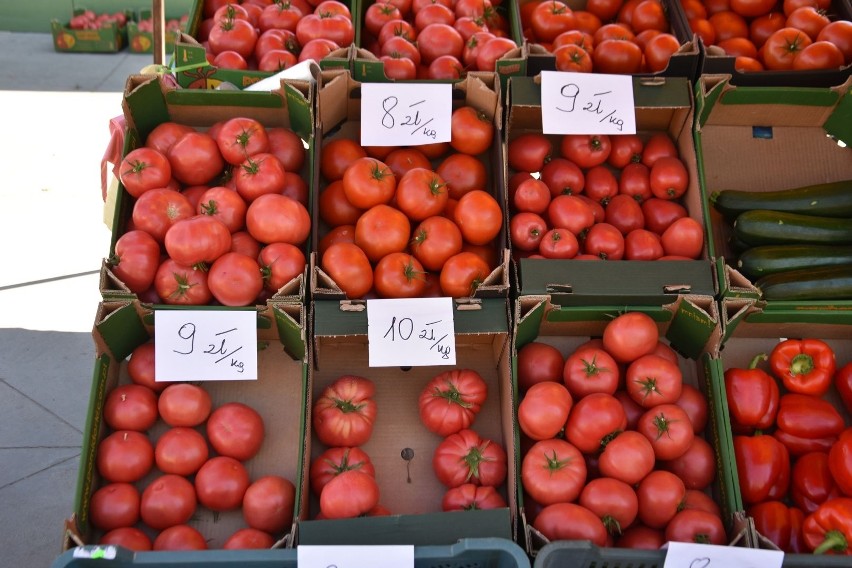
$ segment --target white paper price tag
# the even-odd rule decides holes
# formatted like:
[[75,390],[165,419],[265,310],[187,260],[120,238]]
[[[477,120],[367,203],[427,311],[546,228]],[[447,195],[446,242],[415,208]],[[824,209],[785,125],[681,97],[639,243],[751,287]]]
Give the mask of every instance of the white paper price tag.
[[257,380],[257,316],[254,310],[223,311],[219,310],[155,310],[155,377],[159,381]]
[[303,568],[412,568],[414,564],[414,547],[410,545],[298,545],[297,550],[297,567]]
[[456,364],[453,306],[452,298],[421,298],[407,299],[367,300],[369,355],[369,366],[374,367],[452,365]]
[[361,87],[361,146],[372,146],[419,145],[450,141],[451,135],[450,122],[452,111],[452,93],[450,84],[363,83]]
[[681,542],[668,542],[664,568],[781,568],[784,556],[782,551],[748,548],[736,546],[727,546],[685,543]]
[[635,110],[632,79],[630,75],[615,75],[591,73],[576,73],[541,71],[541,98],[543,134],[636,134]]

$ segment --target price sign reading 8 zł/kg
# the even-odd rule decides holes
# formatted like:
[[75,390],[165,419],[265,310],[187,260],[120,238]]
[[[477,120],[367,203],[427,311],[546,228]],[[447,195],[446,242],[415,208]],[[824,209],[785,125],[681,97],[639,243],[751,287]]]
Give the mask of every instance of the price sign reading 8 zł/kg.
[[257,313],[253,310],[224,311],[220,310],[155,310],[155,376],[158,381],[257,380]]
[[369,359],[369,367],[451,365],[456,365],[454,318],[453,319],[453,303],[451,298],[420,298],[416,299],[367,300]]
[[636,127],[632,77],[628,75],[613,75],[593,73],[575,73],[543,71],[541,75],[541,99],[543,134],[635,134]]
[[361,146],[372,146],[420,145],[451,141],[452,92],[450,84],[363,83],[361,87]]

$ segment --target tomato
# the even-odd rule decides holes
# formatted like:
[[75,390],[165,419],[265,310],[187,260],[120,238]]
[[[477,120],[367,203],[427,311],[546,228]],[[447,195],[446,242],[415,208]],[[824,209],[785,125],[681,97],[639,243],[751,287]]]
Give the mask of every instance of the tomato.
[[607,159],[611,151],[611,143],[608,135],[564,135],[561,140],[560,149],[562,156],[582,168],[586,169],[603,164]]
[[621,404],[624,410],[627,420],[627,428],[635,431],[639,418],[645,413],[645,409],[633,400],[623,388],[617,390],[614,394]]
[[92,494],[89,505],[89,518],[93,526],[105,531],[109,531],[117,528],[134,526],[140,517],[140,495],[135,486],[129,483],[109,483],[99,488]]
[[816,41],[803,49],[794,60],[793,69],[837,69],[844,66],[844,53],[835,45],[827,41]]
[[611,354],[615,360],[621,363],[629,363],[644,355],[651,353],[657,347],[659,332],[653,319],[643,312],[626,312],[616,317],[607,324],[603,333],[603,345],[607,352]]
[[572,503],[556,503],[543,508],[533,521],[533,527],[550,541],[561,540],[588,540],[597,546],[604,547],[607,543],[607,531],[602,521],[595,513],[580,505]]
[[[708,416],[708,406],[706,397],[695,387],[687,383],[683,383],[680,397],[674,402],[685,411],[692,425],[693,431],[696,434],[702,433],[706,425]],[[671,348],[662,343],[659,345],[671,351]],[[676,353],[673,362],[677,362]]]
[[546,258],[563,259],[570,259],[576,257],[579,251],[580,246],[576,236],[570,231],[566,229],[551,229],[543,235],[539,244],[539,254]]
[[247,158],[235,167],[235,172],[234,176],[237,192],[247,202],[251,203],[259,197],[268,194],[281,194],[284,188],[286,172],[283,165],[274,154],[266,153],[257,153]]
[[453,111],[451,117],[451,145],[456,151],[474,156],[481,154],[490,148],[494,137],[494,126],[491,120],[482,112],[471,106],[462,106]]
[[552,438],[561,432],[565,427],[573,406],[573,399],[567,388],[559,382],[545,380],[529,386],[518,406],[518,420],[521,431],[530,438],[537,441]]
[[156,149],[143,146],[132,151],[125,155],[119,165],[119,178],[122,184],[132,197],[137,198],[143,193],[148,190],[167,186],[172,176],[169,160],[163,153]]
[[268,153],[270,146],[269,139],[265,127],[255,119],[247,117],[235,117],[225,120],[216,134],[215,140],[225,161],[233,165],[238,165],[242,163],[248,158],[260,153]]
[[168,430],[161,435],[155,444],[155,462],[159,470],[166,473],[188,476],[195,474],[202,465],[207,461],[209,454],[207,443],[201,434],[192,428],[182,427],[175,427]]
[[648,410],[641,416],[637,425],[637,430],[648,438],[654,449],[655,455],[658,460],[673,460],[683,455],[690,447],[695,437],[689,417],[683,409],[675,404],[669,403],[667,404],[658,404]]
[[320,511],[324,518],[332,519],[357,517],[369,511],[378,505],[380,494],[378,485],[373,476],[356,469],[344,471],[330,480],[324,487],[320,496]]
[[221,220],[215,217],[203,214],[176,221],[166,232],[164,242],[166,251],[171,259],[184,266],[194,267],[203,263],[211,263],[231,249],[231,232]]
[[246,214],[246,224],[248,232],[256,239],[262,243],[286,242],[298,246],[305,242],[310,234],[311,226],[310,215],[304,205],[293,199],[280,194],[270,194],[260,196],[249,205]]
[[638,483],[653,470],[655,462],[654,450],[647,438],[637,431],[627,430],[620,433],[607,442],[599,458],[598,464],[601,475],[618,479],[630,485]]
[[442,500],[442,511],[449,511],[478,510],[484,510],[507,507],[507,503],[494,487],[488,486],[479,486],[469,483],[454,488],[448,489]]
[[844,64],[849,65],[852,61],[852,21],[846,20],[837,20],[830,23],[821,29],[815,41],[827,41],[838,47],[844,56]]
[[440,286],[443,293],[447,296],[455,298],[473,296],[476,290],[491,273],[491,269],[486,261],[474,252],[467,252],[463,251],[447,259],[440,273]]
[[254,303],[263,288],[263,280],[258,262],[253,258],[234,252],[227,252],[214,261],[208,272],[208,286],[210,291],[219,303],[226,306],[246,306]]
[[390,168],[382,161],[369,157],[357,158],[345,171],[343,175],[343,190],[349,203],[360,209],[368,209],[376,205],[388,203],[394,195],[397,184],[397,180]]
[[427,274],[420,262],[410,254],[402,252],[391,252],[380,259],[374,270],[374,287],[378,295],[383,298],[411,298],[422,297],[427,287]]
[[216,141],[207,133],[193,131],[185,134],[177,140],[169,149],[167,154],[172,170],[172,176],[180,182],[186,185],[198,185],[207,184],[223,171],[225,164]]
[[550,226],[569,230],[576,236],[586,233],[595,223],[594,213],[591,207],[580,196],[572,195],[559,195],[552,199],[548,208],[547,215]]
[[330,245],[323,255],[321,261],[322,268],[333,280],[349,298],[353,299],[362,297],[373,288],[373,270],[369,259],[362,249],[353,243],[341,242]]
[[145,386],[135,384],[119,385],[108,394],[104,403],[103,412],[104,422],[114,430],[131,430],[143,432],[151,428],[158,418],[157,405],[157,396],[154,391]]
[[579,496],[578,504],[592,511],[602,520],[609,534],[616,536],[621,534],[634,523],[638,513],[638,500],[635,490],[629,485],[617,479],[604,477],[600,477],[591,480],[584,486]]
[[574,28],[575,18],[572,9],[559,0],[545,0],[536,6],[530,15],[530,24],[536,39],[543,42],[552,42],[559,34]]
[[372,262],[377,262],[388,254],[405,250],[409,241],[411,230],[410,222],[404,213],[397,209],[387,205],[380,204],[372,207],[360,216],[356,224],[355,235],[355,244],[359,246]]
[[465,194],[476,189],[485,189],[487,180],[486,170],[482,161],[469,154],[459,153],[451,153],[437,167],[435,171],[446,183],[451,197],[458,200]]
[[642,229],[644,226],[644,215],[641,207],[638,201],[631,196],[621,193],[610,197],[609,201],[606,205],[605,222],[613,225],[625,235],[636,229]]
[[194,427],[200,425],[209,417],[212,407],[212,402],[210,396],[205,389],[199,386],[187,383],[174,383],[168,385],[161,393],[158,402],[158,406],[160,414],[166,424],[173,427]]
[[154,373],[155,363],[155,347],[153,342],[146,342],[133,349],[127,364],[127,371],[130,378],[133,383],[145,386],[151,389],[155,392],[159,392],[167,387],[170,383],[156,382]]
[[618,181],[610,169],[602,165],[590,167],[585,173],[585,195],[589,198],[602,204],[607,205],[610,199],[618,194]]
[[326,181],[330,182],[343,178],[344,173],[349,165],[361,158],[367,157],[366,151],[356,141],[345,138],[337,138],[325,143],[320,154],[320,166],[321,172]]
[[678,151],[670,135],[665,132],[655,132],[646,142],[642,154],[641,164],[642,163],[651,169],[657,160],[663,157],[669,157],[678,158]]
[[146,435],[139,432],[127,430],[118,430],[103,439],[98,445],[97,458],[98,471],[103,478],[110,482],[123,482],[132,483],[144,477],[152,468],[154,461],[153,446]]
[[375,470],[370,458],[364,451],[357,447],[334,447],[326,450],[311,462],[309,475],[311,490],[319,496],[326,484],[334,477],[345,471],[352,470],[359,470],[375,477]]
[[578,165],[567,159],[559,157],[554,157],[541,169],[541,179],[549,187],[554,198],[563,194],[569,195],[582,193],[585,187],[585,175]]
[[299,63],[308,60],[319,61],[334,51],[341,48],[335,41],[323,38],[312,39],[302,47],[299,53]]
[[678,511],[686,495],[686,488],[681,479],[671,472],[660,470],[654,470],[641,480],[636,490],[639,506],[638,517],[643,524],[652,528],[663,529]]
[[526,212],[522,212],[512,216],[510,223],[510,235],[513,248],[523,251],[534,251],[538,250],[543,238],[548,231],[546,223],[543,218],[534,213]]
[[476,58],[476,69],[480,71],[487,71],[494,72],[497,62],[506,55],[519,48],[515,41],[508,37],[495,37],[487,42],[478,52]]
[[134,527],[121,527],[109,531],[100,537],[99,544],[121,546],[130,550],[137,551],[150,551],[153,545],[149,537],[139,529]]
[[663,531],[651,528],[638,523],[626,529],[616,541],[615,545],[620,548],[626,548],[652,550],[659,550],[666,542]]
[[272,243],[262,248],[259,255],[265,290],[275,293],[281,288],[295,278],[304,273],[306,264],[305,256],[301,249],[289,243]]
[[[681,395],[683,380],[679,366],[664,358],[653,354],[648,354],[635,359],[628,367],[625,375],[627,391],[635,401],[644,407],[650,409],[660,404],[671,404],[676,402]],[[686,425],[691,428],[691,423],[687,420]]]
[[663,256],[664,252],[659,235],[650,231],[642,229],[634,229],[625,235],[625,251],[624,258],[627,260],[657,260]]
[[413,24],[407,20],[397,18],[384,23],[376,36],[379,45],[383,45],[388,39],[395,36],[399,36],[411,41],[416,40],[417,35],[417,31]]
[[154,127],[148,135],[145,141],[145,146],[154,149],[167,156],[168,152],[172,145],[185,134],[191,132],[195,131],[193,127],[186,125],[170,121],[166,121]]
[[397,207],[413,221],[420,221],[439,214],[444,210],[449,196],[445,181],[436,173],[429,168],[414,167],[403,174],[399,180],[396,191],[395,200]]
[[643,201],[641,205],[645,222],[645,228],[654,232],[661,236],[669,226],[676,220],[688,216],[688,212],[684,206],[677,202],[666,199],[652,197]]
[[471,429],[463,429],[446,437],[438,446],[433,455],[433,468],[439,481],[448,488],[457,487],[465,483],[471,483],[497,487],[505,481],[507,473],[507,455],[501,445],[491,440],[482,438]]
[[502,228],[503,218],[502,208],[497,200],[488,193],[482,190],[474,190],[467,193],[460,198],[454,212],[453,217],[465,241],[474,245],[484,245],[489,243],[498,236]]
[[222,222],[231,233],[241,230],[245,224],[245,215],[247,208],[246,201],[236,192],[222,186],[215,186],[203,190],[196,206],[196,213],[212,217]]
[[[443,55],[450,55],[460,60],[464,49],[465,41],[460,32],[455,29],[451,24],[436,22],[427,25],[418,31],[417,41],[420,53],[424,64],[428,65]],[[452,139],[457,138],[453,134]]]
[[676,199],[682,196],[688,188],[689,182],[689,174],[684,164],[679,158],[675,157],[664,156],[657,159],[651,167],[649,179],[651,190],[654,196],[663,199]]
[[[611,147],[610,154],[607,159],[607,163],[616,169],[623,170],[632,164],[640,163],[644,144],[638,135],[626,135],[610,136],[610,143]],[[621,176],[625,175],[622,170]]]
[[517,377],[518,387],[521,392],[525,392],[533,385],[540,382],[549,381],[558,382],[562,380],[564,364],[562,355],[558,349],[545,343],[535,341],[522,346],[517,353]]
[[412,254],[427,270],[438,271],[450,257],[462,251],[462,235],[453,221],[441,216],[434,216],[423,220],[414,230],[412,234],[411,245]]
[[343,188],[343,184],[341,180],[336,180],[328,185],[319,195],[319,214],[321,219],[330,226],[335,227],[346,225],[354,225],[363,212],[363,210],[356,207],[351,204],[346,197]]
[[558,71],[584,73],[589,73],[593,71],[594,64],[590,52],[578,45],[569,44],[555,48],[553,52],[557,72]]
[[687,509],[677,513],[666,527],[665,534],[668,541],[690,542],[701,544],[723,545],[727,544],[727,536],[721,518],[717,515],[697,509]]
[[142,492],[140,504],[140,513],[142,521],[151,528],[159,530],[188,522],[195,512],[197,504],[196,493],[192,483],[182,476],[171,474],[164,474],[152,481]]
[[298,21],[295,32],[299,43],[304,46],[311,41],[319,39],[331,41],[341,47],[349,46],[354,41],[354,26],[350,16],[339,13],[315,13],[306,15]]
[[516,189],[513,198],[513,202],[514,208],[518,211],[526,211],[538,214],[544,213],[547,209],[551,199],[550,191],[548,187],[543,181],[534,178],[530,178],[521,182]]
[[654,73],[662,71],[667,68],[671,58],[680,48],[680,40],[674,35],[670,33],[660,33],[649,40],[645,46],[643,52],[650,72]]
[[509,142],[507,148],[508,164],[511,169],[530,172],[539,172],[542,168],[549,160],[553,152],[553,146],[550,140],[544,134],[532,132],[519,135]]
[[416,63],[412,60],[397,54],[383,55],[380,58],[384,65],[383,69],[385,75],[388,79],[401,80],[414,80],[417,76],[417,68]]
[[182,219],[187,219],[195,214],[194,209],[188,199],[182,194],[171,189],[163,188],[156,188],[145,192],[138,198],[133,206],[132,219],[134,228],[148,232],[157,242],[162,243],[169,228]]
[[256,410],[245,404],[237,402],[230,402],[217,407],[209,416],[206,426],[207,437],[211,445],[220,455],[231,457],[240,461],[245,461],[257,454],[263,441],[265,432],[263,419]]
[[539,441],[526,451],[522,461],[521,476],[524,491],[539,503],[545,505],[576,500],[585,484],[587,473],[586,464],[579,450],[570,443],[560,439],[549,439]]
[[274,544],[275,540],[269,533],[253,528],[241,528],[234,532],[222,545],[223,550],[233,549],[237,550],[242,549],[270,549]]
[[619,229],[609,223],[599,222],[595,224],[586,232],[583,247],[585,253],[597,256],[605,260],[619,260],[623,258],[624,252],[624,238]]
[[823,12],[812,6],[803,6],[797,8],[788,15],[784,26],[798,29],[804,32],[809,36],[811,40],[815,40],[823,28],[830,23],[828,16]]
[[202,505],[214,511],[226,511],[235,509],[240,507],[245,493],[250,483],[248,472],[241,462],[227,456],[216,456],[205,462],[197,472],[194,479],[195,487],[198,500]]
[[312,422],[314,430],[319,440],[327,446],[361,446],[368,441],[372,433],[377,407],[373,397],[375,390],[374,384],[367,378],[350,375],[344,375],[325,388],[315,400],[313,405]]
[[803,49],[813,42],[807,34],[798,29],[790,27],[784,27],[771,35],[766,41],[762,49],[764,66],[770,70],[785,70],[793,68],[793,63],[796,58]]
[[612,395],[605,393],[592,393],[578,400],[574,404],[565,426],[565,438],[585,454],[592,454],[598,452],[605,443],[606,439],[626,427],[626,415],[620,402]]
[[593,54],[593,61],[596,72],[616,74],[630,74],[639,72],[643,54],[641,48],[632,41],[624,39],[608,39],[596,44]]
[[444,437],[470,427],[486,398],[487,392],[487,385],[482,377],[476,371],[469,369],[458,369],[438,374],[422,390],[418,400],[420,419],[429,431]]
[[158,534],[153,543],[152,550],[157,551],[186,550],[206,550],[208,547],[205,537],[196,529],[186,524],[180,524],[166,528]]
[[563,381],[573,397],[578,399],[593,393],[599,393],[613,394],[617,389],[619,382],[619,371],[618,366],[614,359],[603,349],[591,347],[576,349],[565,361],[563,373]]

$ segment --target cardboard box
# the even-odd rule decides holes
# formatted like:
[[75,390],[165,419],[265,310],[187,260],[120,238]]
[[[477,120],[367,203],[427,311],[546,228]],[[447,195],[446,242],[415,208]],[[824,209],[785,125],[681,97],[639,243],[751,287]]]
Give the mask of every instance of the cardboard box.
[[[718,357],[718,379],[723,396],[725,396],[724,371],[731,368],[747,368],[754,356],[760,353],[770,354],[773,348],[784,338],[812,338],[824,340],[835,351],[837,370],[852,362],[852,311],[827,312],[800,310],[781,313],[763,308],[760,302],[747,298],[724,298],[721,304],[726,331],[722,350]],[[783,567],[839,566],[848,564],[848,559],[843,563],[839,560],[842,556],[803,554],[785,554]],[[844,407],[833,384],[823,398],[830,401],[838,408],[848,424],[852,418]],[[778,550],[772,542],[755,530],[754,547]],[[773,375],[767,362],[763,362],[758,367]],[[778,381],[782,394],[786,391]],[[731,464],[737,465],[733,455]],[[739,482],[737,478],[737,491],[739,491]]]
[[[201,383],[212,399],[214,409],[226,402],[239,401],[257,410],[264,420],[265,436],[259,453],[244,463],[252,481],[263,475],[280,475],[292,481],[296,488],[294,518],[298,518],[307,511],[306,495],[302,490],[301,466],[304,454],[305,410],[307,387],[307,359],[306,314],[302,305],[270,305],[258,313],[258,381],[210,381]],[[101,535],[89,522],[89,505],[92,494],[103,484],[96,465],[98,445],[111,431],[104,421],[102,412],[107,395],[118,385],[128,384],[127,359],[136,347],[151,340],[154,336],[153,312],[137,302],[104,302],[99,305],[92,334],[97,349],[72,516],[66,523],[64,547],[98,542]],[[219,548],[234,531],[246,526],[240,510],[215,513],[199,505],[189,524],[205,534],[210,548]],[[147,433],[153,444],[169,427],[160,419]],[[135,485],[141,491],[160,474],[156,467]],[[277,546],[291,546],[292,530],[276,536]],[[140,522],[139,527],[153,538],[157,535]],[[204,435],[204,426],[197,428]]]
[[[733,234],[732,226],[712,206],[713,193],[726,189],[760,192],[780,190],[852,178],[852,166],[847,145],[852,144],[852,122],[850,118],[852,78],[841,86],[830,88],[774,88],[740,87],[732,85],[730,76],[702,76],[696,86],[696,108],[695,135],[709,252],[715,263],[721,298],[742,297],[762,299],[760,290],[736,269],[738,256],[730,241]],[[765,310],[851,309],[852,301],[771,302],[764,306]]]
[[[662,71],[655,73],[640,73],[635,76],[685,77],[692,82],[701,74],[701,61],[702,53],[700,41],[693,33],[688,25],[682,8],[678,0],[661,0],[669,19],[670,31],[680,42],[681,47],[671,58],[667,67]],[[527,76],[534,77],[542,71],[556,71],[555,58],[549,50],[543,46],[531,42],[527,63]],[[586,0],[568,0],[564,3],[574,10],[583,10],[586,5]],[[521,6],[527,2],[520,0],[514,4],[519,11]],[[516,17],[520,23],[520,12]]]
[[[243,116],[255,119],[266,127],[287,127],[296,132],[307,145],[307,155],[300,175],[306,180],[310,179],[313,156],[313,83],[304,81],[281,81],[279,89],[269,92],[201,91],[177,88],[163,77],[151,76],[131,76],[128,80],[122,103],[127,127],[123,156],[143,144],[149,133],[158,125],[171,121],[205,130],[215,123],[226,119]],[[116,240],[124,233],[132,215],[132,209],[135,201],[120,184],[115,208],[112,237],[109,254],[103,264],[100,287],[104,299],[126,299],[135,297],[110,269],[108,258],[113,254]],[[270,300],[302,302],[305,296],[307,274],[303,274],[280,289]],[[307,260],[310,254],[310,241],[302,248]],[[308,211],[312,207],[309,190]]]
[[[317,147],[319,152],[328,141],[341,137],[360,140],[361,117],[360,100],[360,82],[354,80],[349,73],[335,70],[323,72],[317,96]],[[502,110],[498,80],[493,73],[468,74],[463,81],[453,84],[453,106],[470,105],[486,114],[494,125],[494,139],[491,149],[479,157],[484,161],[489,178],[486,189],[501,203],[503,202],[502,129]],[[311,295],[314,300],[346,300],[345,292],[320,268],[320,259],[317,251],[320,239],[328,232],[328,227],[320,220],[318,207],[314,207],[314,251],[311,257]],[[506,297],[509,292],[507,234],[505,223],[496,240],[496,251],[499,264],[477,289],[474,296],[478,298],[493,297]],[[316,167],[314,173],[313,187],[317,188],[317,197],[322,192],[327,184]],[[436,168],[442,158],[433,163]]]
[[[54,49],[59,52],[78,52],[111,53],[121,51],[127,43],[127,25],[119,26],[116,22],[111,22],[98,29],[73,29],[56,19],[52,19],[50,24],[53,39]],[[73,9],[73,16],[82,15],[86,10],[82,7]],[[132,13],[126,12],[128,24],[131,20]]]
[[[643,311],[657,322],[660,339],[678,352],[684,382],[696,387],[705,395],[708,403],[708,421],[704,431],[705,439],[713,446],[717,459],[716,476],[708,492],[721,509],[729,541],[732,545],[748,546],[747,533],[735,473],[730,467],[732,454],[729,420],[722,402],[713,368],[721,340],[721,329],[716,301],[710,296],[686,295],[656,306],[631,307],[629,311]],[[546,296],[522,296],[515,304],[512,357],[516,361],[518,351],[529,342],[537,341],[554,346],[566,357],[580,345],[591,338],[601,337],[608,322],[623,311],[625,307],[563,307],[552,304]],[[523,488],[519,480],[520,535],[529,553],[542,561],[552,554],[549,566],[563,565],[594,566],[594,562],[615,561],[634,564],[644,560],[662,564],[665,554],[664,550],[650,552],[613,548],[605,549],[569,541],[551,543],[533,527],[523,503]],[[580,556],[584,547],[588,550]]]
[[[136,20],[128,22],[127,30],[128,36],[128,50],[133,53],[153,53],[154,36],[153,31],[148,31],[140,30],[140,23],[152,18],[151,10],[140,10]],[[165,39],[165,53],[169,55],[173,54],[174,50],[174,45],[180,36],[180,33],[187,31],[188,21],[188,15],[183,15],[182,20],[180,15],[165,17],[167,27],[169,20],[180,21],[180,28],[172,30],[164,28],[163,32]]]
[[[730,84],[739,86],[762,87],[805,87],[824,88],[838,86],[846,82],[852,74],[852,65],[847,65],[839,69],[813,70],[766,70],[758,72],[740,72],[735,69],[736,58],[725,54],[722,48],[715,46],[703,46],[704,55],[701,70],[701,75],[730,75]],[[832,0],[827,14],[832,21],[841,20],[852,20],[852,3],[848,0]]]
[[[313,520],[319,510],[317,496],[311,496],[309,515],[299,522],[297,544],[449,544],[461,538],[494,537],[513,539],[516,510],[514,453],[517,433],[514,417],[507,301],[503,299],[487,299],[456,307],[454,312],[457,365],[453,367],[369,368],[366,310],[345,310],[336,302],[314,301],[312,313],[313,331],[312,368],[309,377],[311,397],[317,397],[325,387],[345,373],[368,377],[376,386],[377,417],[371,439],[361,448],[372,458],[380,491],[380,503],[391,510],[392,516],[333,520]],[[472,430],[501,445],[508,454],[508,478],[499,490],[509,505],[502,509],[441,512],[441,501],[446,489],[435,476],[432,465],[432,456],[442,438],[426,429],[418,415],[418,397],[423,388],[433,377],[452,368],[477,370],[489,386],[487,399],[472,425]],[[312,430],[308,441],[308,465],[325,449]],[[400,456],[405,447],[413,450],[414,458],[407,462]]]
[[[701,259],[690,261],[634,261],[622,260],[607,262],[572,260],[533,259],[523,258],[516,262],[516,285],[519,295],[550,295],[553,303],[565,306],[571,305],[658,304],[668,303],[679,294],[715,295],[717,289],[706,248]],[[638,135],[645,138],[656,132],[665,131],[674,140],[690,177],[689,187],[680,200],[693,219],[703,222],[703,211],[692,131],[693,105],[689,82],[683,78],[675,77],[650,79],[634,77],[633,81]],[[540,78],[510,78],[506,138],[507,144],[523,133],[542,133]],[[551,136],[556,149],[562,136]],[[504,177],[508,180],[513,172],[507,169]],[[506,207],[508,212],[508,193]]]

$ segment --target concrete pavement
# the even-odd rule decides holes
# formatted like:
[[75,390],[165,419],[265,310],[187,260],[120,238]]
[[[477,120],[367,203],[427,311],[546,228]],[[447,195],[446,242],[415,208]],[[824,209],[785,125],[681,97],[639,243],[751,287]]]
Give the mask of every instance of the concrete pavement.
[[71,512],[94,358],[91,330],[99,298],[98,272],[102,258],[108,253],[110,233],[103,221],[99,165],[109,138],[109,120],[121,113],[121,95],[127,77],[152,62],[152,57],[123,51],[116,54],[55,53],[50,34],[0,32],[0,162],[3,174],[0,184],[0,373],[0,540],[4,554],[2,566],[48,567],[60,552],[63,523]]

